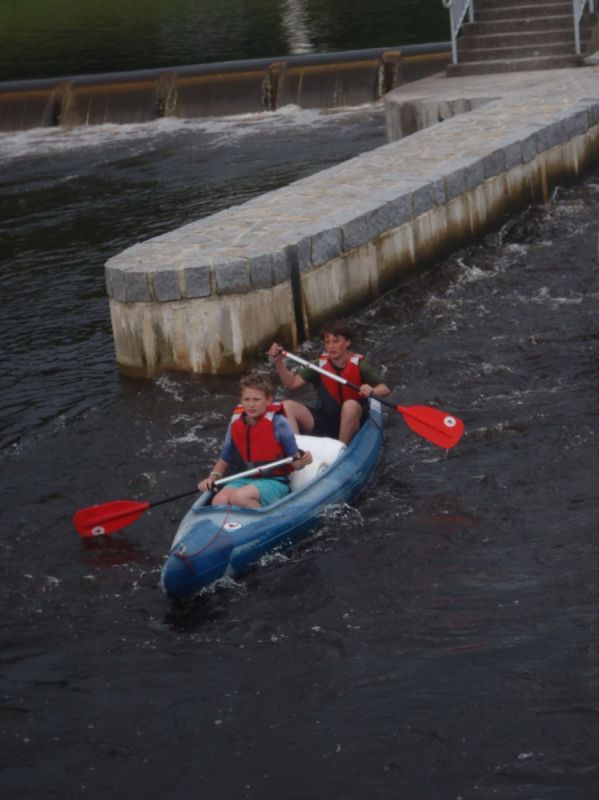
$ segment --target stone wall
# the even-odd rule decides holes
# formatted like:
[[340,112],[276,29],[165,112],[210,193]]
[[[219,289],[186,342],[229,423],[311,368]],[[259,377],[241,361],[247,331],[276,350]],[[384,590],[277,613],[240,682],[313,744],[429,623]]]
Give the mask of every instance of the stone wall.
[[534,80],[494,79],[459,85],[459,79],[435,78],[389,94],[387,119],[391,137],[405,133],[402,121],[409,117],[413,134],[273,192],[135,246],[107,261],[106,276],[118,364],[127,372],[151,375],[171,369],[208,373],[239,371],[262,345],[277,337],[292,346],[316,331],[323,320],[349,312],[455,248],[477,236],[526,204],[546,201],[556,184],[578,180],[583,172],[599,162],[599,71],[592,68],[538,73]]

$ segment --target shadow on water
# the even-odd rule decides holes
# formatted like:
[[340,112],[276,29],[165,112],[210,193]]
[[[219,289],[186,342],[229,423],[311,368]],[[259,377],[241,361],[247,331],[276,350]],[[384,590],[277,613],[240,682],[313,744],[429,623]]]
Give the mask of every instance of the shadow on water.
[[83,539],[81,543],[81,564],[83,568],[97,568],[101,570],[124,564],[146,565],[153,564],[153,555],[145,550],[138,544],[122,539],[117,540],[111,536],[105,536],[92,539]]

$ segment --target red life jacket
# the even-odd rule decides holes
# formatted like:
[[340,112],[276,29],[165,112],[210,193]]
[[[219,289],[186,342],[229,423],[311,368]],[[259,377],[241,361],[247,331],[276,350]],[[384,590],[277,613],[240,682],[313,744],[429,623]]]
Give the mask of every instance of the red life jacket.
[[[274,420],[275,414],[285,414],[282,403],[272,403],[267,409],[264,415],[253,425],[249,426],[246,422],[243,406],[239,406],[234,410],[231,427],[232,444],[236,450],[243,469],[248,469],[282,459],[287,457],[282,445],[276,437],[274,430]],[[291,465],[284,465],[265,473],[265,477],[274,477],[287,476],[292,470]]]
[[[326,353],[320,355],[319,364],[320,367],[359,386],[363,383],[359,364],[363,357],[362,355],[355,353],[349,353],[349,360],[341,372],[335,369]],[[331,379],[322,376],[320,384],[327,394],[340,406],[348,399],[353,399],[360,402],[365,399],[356,390],[351,388],[347,385]]]

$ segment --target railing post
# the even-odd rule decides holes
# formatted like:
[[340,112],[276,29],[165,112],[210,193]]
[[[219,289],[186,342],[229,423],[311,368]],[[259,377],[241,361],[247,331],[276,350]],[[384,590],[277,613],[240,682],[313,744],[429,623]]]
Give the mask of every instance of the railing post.
[[469,23],[474,21],[474,0],[442,0],[443,6],[449,10],[452,48],[452,59],[454,64],[458,64],[457,47],[457,36],[467,12],[468,14]]
[[580,23],[587,1],[589,6],[589,10],[592,14],[595,10],[595,0],[572,0],[573,4],[574,31],[575,35],[575,47],[577,55],[581,55],[580,24]]

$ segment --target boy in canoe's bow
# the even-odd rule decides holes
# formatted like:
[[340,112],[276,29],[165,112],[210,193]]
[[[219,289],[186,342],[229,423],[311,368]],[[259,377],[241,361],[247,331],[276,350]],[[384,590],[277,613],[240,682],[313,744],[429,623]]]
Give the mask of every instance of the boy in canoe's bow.
[[361,355],[350,350],[353,336],[350,326],[338,319],[323,326],[321,334],[325,350],[318,362],[318,366],[360,386],[359,392],[332,379],[328,379],[308,367],[303,367],[296,373],[291,372],[286,365],[280,347],[276,342],[271,345],[268,353],[284,387],[289,390],[296,390],[309,383],[316,389],[317,403],[313,409],[295,400],[284,400],[283,405],[294,432],[336,438],[348,445],[368,415],[368,398],[372,395],[384,397],[390,394],[390,390],[366,363]]
[[268,376],[258,373],[252,373],[240,380],[240,404],[234,411],[220,456],[208,477],[199,482],[198,488],[203,492],[213,489],[216,481],[224,476],[229,469],[234,473],[243,471],[292,456],[293,462],[265,472],[264,475],[241,478],[228,482],[213,498],[212,505],[233,505],[249,508],[257,508],[268,505],[285,496],[290,490],[289,475],[292,471],[301,469],[312,462],[312,454],[299,450],[292,427],[286,417],[282,404],[272,402],[272,386]]

